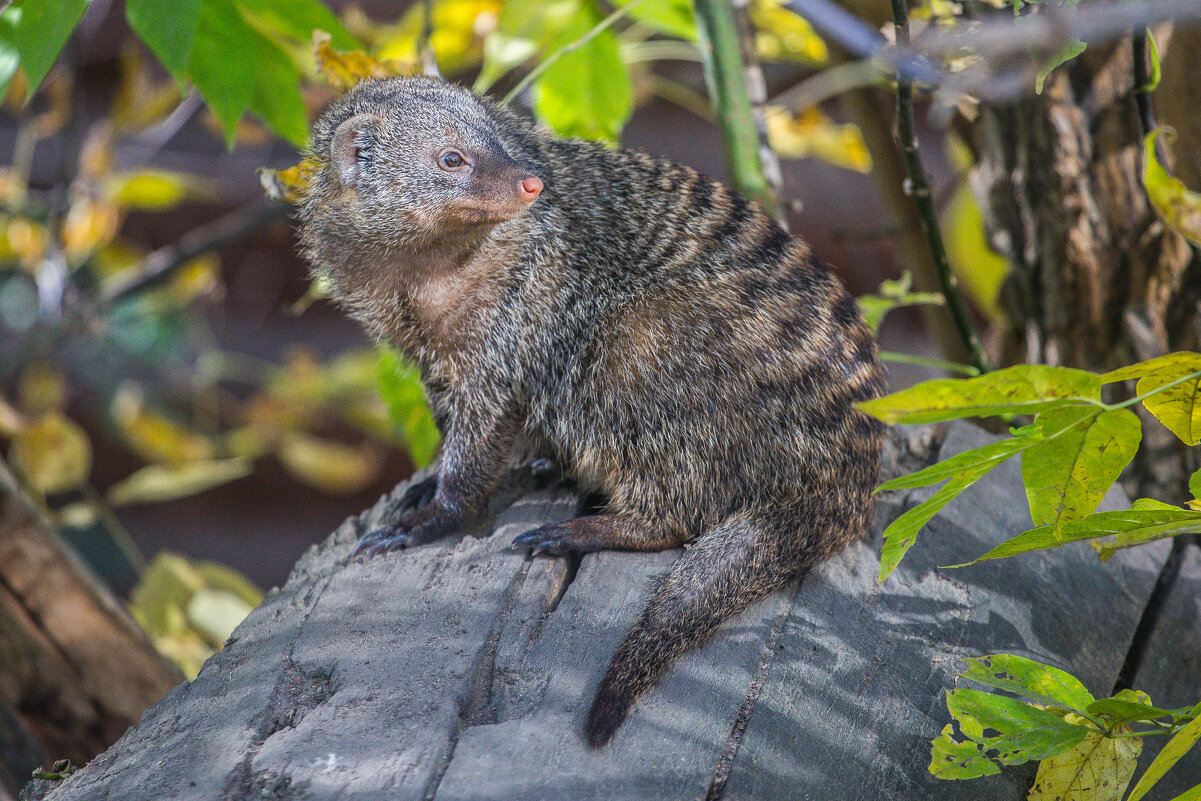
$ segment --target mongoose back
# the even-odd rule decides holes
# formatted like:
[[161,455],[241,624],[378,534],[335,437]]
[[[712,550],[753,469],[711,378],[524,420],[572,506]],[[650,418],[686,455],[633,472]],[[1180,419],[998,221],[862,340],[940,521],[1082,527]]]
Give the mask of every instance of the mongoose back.
[[651,586],[650,600],[612,659],[588,715],[587,738],[594,747],[608,742],[640,695],[655,684],[678,655],[707,641],[722,622],[799,576],[866,530],[883,428],[852,405],[880,394],[883,384],[874,341],[846,289],[813,258],[805,242],[788,234],[754,204],[689,168],[631,151],[549,136],[521,117],[462,88],[423,77],[364,82],[331,106],[315,126],[311,153],[320,165],[299,212],[306,258],[332,281],[335,296],[377,336],[395,345],[416,362],[444,440],[432,479],[409,490],[384,529],[365,535],[359,547],[370,554],[432,541],[478,512],[501,475],[516,458],[550,458],[583,489],[600,491],[608,502],[600,512],[518,536],[515,547],[552,554],[613,549],[655,551],[689,545],[670,571]]

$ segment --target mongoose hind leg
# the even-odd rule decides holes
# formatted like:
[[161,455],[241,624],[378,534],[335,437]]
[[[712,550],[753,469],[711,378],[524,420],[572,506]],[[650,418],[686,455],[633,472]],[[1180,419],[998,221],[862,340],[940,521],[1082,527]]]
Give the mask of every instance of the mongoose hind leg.
[[560,523],[548,524],[516,537],[511,546],[516,549],[528,549],[534,554],[562,555],[570,552],[585,553],[605,550],[659,551],[677,547],[683,543],[684,535],[662,530],[651,530],[632,518],[612,513],[604,513],[576,518]]

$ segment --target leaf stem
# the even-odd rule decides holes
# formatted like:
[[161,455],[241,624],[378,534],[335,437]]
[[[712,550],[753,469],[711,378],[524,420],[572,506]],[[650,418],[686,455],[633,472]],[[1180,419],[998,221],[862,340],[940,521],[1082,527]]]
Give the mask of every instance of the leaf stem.
[[[914,112],[912,78],[897,72],[897,135],[908,175],[908,190],[918,207],[923,229],[933,258],[948,310],[975,366],[982,374],[991,371],[992,366],[972,325],[960,293],[957,280],[951,270],[945,245],[939,227],[928,177],[923,165],[917,142]],[[906,50],[910,47],[909,22],[906,0],[891,0],[897,46]]]
[[1113,410],[1126,408],[1142,401],[1150,397],[1187,382],[1191,380],[1201,379],[1201,371],[1196,371],[1163,385],[1143,394],[1117,404],[1100,404],[1107,410]]
[[580,37],[560,47],[537,65],[528,73],[503,97],[501,102],[506,105],[510,103],[535,81],[543,75],[548,68],[565,56],[579,49],[605,30],[609,28],[643,2],[643,0],[630,0],[630,2],[620,6]]
[[880,351],[878,355],[881,361],[924,366],[956,373],[969,377],[975,377],[980,375],[979,369],[973,366],[951,361],[899,352],[887,351]]

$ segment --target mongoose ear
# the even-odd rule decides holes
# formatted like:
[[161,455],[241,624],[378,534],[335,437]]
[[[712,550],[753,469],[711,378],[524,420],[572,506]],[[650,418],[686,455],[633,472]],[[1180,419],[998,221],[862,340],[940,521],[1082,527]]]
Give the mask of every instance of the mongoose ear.
[[337,171],[343,185],[349,188],[357,188],[360,177],[360,152],[373,144],[380,120],[376,116],[369,114],[359,114],[341,123],[334,133],[331,144],[331,160]]

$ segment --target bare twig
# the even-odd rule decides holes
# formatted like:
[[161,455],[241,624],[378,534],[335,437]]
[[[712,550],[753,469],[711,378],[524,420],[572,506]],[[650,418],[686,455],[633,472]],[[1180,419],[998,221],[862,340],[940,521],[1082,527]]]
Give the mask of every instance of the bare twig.
[[174,243],[155,250],[144,259],[141,270],[134,276],[124,281],[110,285],[103,294],[105,303],[116,303],[166,281],[181,267],[194,258],[206,252],[224,247],[242,240],[273,222],[285,217],[291,207],[286,204],[262,200],[250,203],[190,232]]
[[760,202],[771,215],[776,216],[776,199],[765,173],[759,136],[746,81],[745,67],[742,56],[735,10],[728,0],[696,0],[698,30],[709,93],[723,135],[732,182],[737,190],[749,198]]
[[1042,13],[1018,18],[1000,16],[982,21],[929,30],[922,38],[921,47],[916,49],[905,42],[891,48],[882,35],[872,27],[829,0],[787,0],[788,8],[806,19],[824,36],[836,42],[850,53],[861,58],[877,59],[907,79],[935,85],[949,85],[995,99],[1011,98],[1023,85],[1011,75],[991,76],[979,72],[952,76],[935,67],[926,57],[940,58],[968,52],[978,54],[986,64],[1024,53],[1053,53],[1076,38],[1090,44],[1123,39],[1131,29],[1171,20],[1201,20],[1201,4],[1195,0],[1132,0],[1128,2],[1083,4],[1068,13],[1048,5]]
[[[960,336],[970,352],[974,366],[982,373],[992,369],[988,358],[972,325],[958,288],[958,282],[951,270],[948,257],[939,227],[928,178],[923,165],[917,144],[912,95],[912,80],[898,75],[897,88],[897,104],[898,114],[897,133],[908,174],[909,190],[918,206],[922,225],[935,264],[945,300]],[[906,0],[891,0],[898,47],[909,47],[909,24]]]
[[754,32],[749,15],[748,0],[732,0],[733,13],[735,21],[743,70],[744,81],[757,136],[760,160],[771,201],[769,208],[774,208],[777,221],[787,230],[787,221],[779,205],[783,180],[779,159],[770,145],[766,119],[767,90],[765,80],[756,55]]

